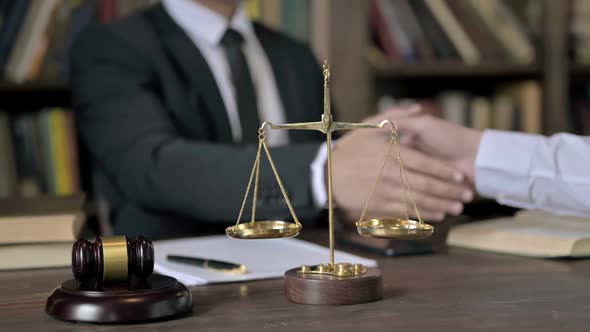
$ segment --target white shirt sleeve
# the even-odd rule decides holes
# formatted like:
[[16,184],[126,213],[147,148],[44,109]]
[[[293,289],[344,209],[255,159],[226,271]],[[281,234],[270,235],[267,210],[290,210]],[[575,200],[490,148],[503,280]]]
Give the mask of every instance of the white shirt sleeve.
[[310,165],[311,169],[311,178],[312,196],[316,207],[323,208],[327,207],[327,197],[325,181],[325,166],[327,159],[327,154],[326,143],[322,143],[319,148],[316,156],[314,160]]
[[590,138],[563,133],[547,137],[537,135],[491,130],[486,130],[483,135],[475,162],[475,183],[477,191],[483,196],[496,199],[499,203],[526,209],[540,209],[561,215],[590,216],[590,146]]

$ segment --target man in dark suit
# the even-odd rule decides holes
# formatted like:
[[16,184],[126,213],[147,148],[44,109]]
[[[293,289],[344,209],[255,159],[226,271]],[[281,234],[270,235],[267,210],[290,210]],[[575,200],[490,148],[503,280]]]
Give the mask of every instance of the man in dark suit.
[[[194,234],[206,224],[227,224],[236,218],[255,156],[258,126],[263,120],[275,123],[317,121],[322,113],[322,74],[310,50],[303,45],[261,25],[250,23],[238,0],[164,0],[159,4],[108,25],[93,25],[81,34],[72,53],[72,87],[77,118],[84,144],[89,150],[96,173],[94,188],[109,202],[115,233],[132,236],[140,234],[155,238]],[[310,220],[317,216],[325,200],[321,146],[322,134],[307,131],[267,132],[267,140],[287,191],[300,219]],[[258,214],[262,217],[290,218],[271,170],[263,163],[260,178]],[[459,201],[459,191],[464,189],[463,185],[439,179],[445,185],[443,202],[450,204]],[[357,145],[344,142],[338,147],[341,156]],[[344,198],[340,207],[355,212],[363,202],[351,207]],[[437,214],[451,212],[449,207],[441,203]],[[354,179],[349,179],[351,191],[357,190]],[[387,142],[372,145],[380,149]],[[432,172],[440,178],[440,171]]]

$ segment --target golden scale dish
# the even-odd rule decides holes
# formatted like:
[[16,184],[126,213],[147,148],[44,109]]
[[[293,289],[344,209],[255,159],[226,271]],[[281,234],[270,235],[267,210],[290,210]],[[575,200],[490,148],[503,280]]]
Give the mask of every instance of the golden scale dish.
[[[388,124],[391,128],[391,137],[389,145],[381,164],[377,178],[372,187],[365,203],[364,208],[356,224],[359,234],[366,237],[394,239],[420,239],[428,237],[433,233],[433,226],[423,222],[415,203],[414,196],[409,184],[402,161],[397,140],[397,128],[391,121],[385,120],[378,124],[334,122],[331,114],[329,88],[330,70],[326,61],[323,66],[324,84],[324,114],[319,122],[298,123],[290,124],[273,124],[265,121],[259,129],[259,141],[257,153],[236,224],[226,229],[226,234],[232,238],[241,239],[267,239],[295,237],[301,232],[302,227],[289,199],[269,150],[265,142],[265,128],[288,130],[316,130],[326,134],[329,229],[330,263],[313,266],[301,266],[296,273],[303,274],[328,275],[340,277],[355,277],[366,273],[368,269],[360,264],[340,263],[334,263],[334,214],[332,188],[332,170],[331,147],[332,132],[340,130],[383,128]],[[392,148],[395,148],[397,162],[401,183],[401,188],[405,211],[404,218],[370,219],[365,219],[369,204],[377,186],[380,182],[384,169],[390,158]],[[286,202],[294,222],[275,220],[256,221],[256,212],[261,156],[263,149],[267,157],[282,194]],[[251,222],[240,224],[252,186],[254,182],[252,205]],[[407,205],[407,192],[411,193],[409,199],[413,206],[417,221],[409,219]]]

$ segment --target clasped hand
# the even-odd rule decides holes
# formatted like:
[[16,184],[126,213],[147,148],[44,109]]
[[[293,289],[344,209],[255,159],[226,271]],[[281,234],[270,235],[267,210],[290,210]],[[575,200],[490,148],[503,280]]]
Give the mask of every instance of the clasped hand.
[[[464,203],[470,202],[474,198],[473,178],[474,174],[473,165],[481,137],[481,132],[456,125],[422,113],[418,107],[408,109],[397,108],[364,120],[368,123],[377,123],[385,119],[393,121],[397,126],[400,133],[400,151],[410,185],[414,193],[416,203],[422,218],[428,221],[442,221],[446,215],[458,215],[463,211]],[[387,130],[361,130],[350,131],[339,140],[333,152],[333,186],[335,202],[347,220],[354,221],[359,217],[368,194],[376,178],[380,164],[386,152],[391,135]],[[369,206],[367,217],[376,218],[400,218],[404,216],[404,202],[400,176],[394,155],[385,167],[381,181],[376,190]],[[417,218],[408,200],[408,213],[410,217]]]

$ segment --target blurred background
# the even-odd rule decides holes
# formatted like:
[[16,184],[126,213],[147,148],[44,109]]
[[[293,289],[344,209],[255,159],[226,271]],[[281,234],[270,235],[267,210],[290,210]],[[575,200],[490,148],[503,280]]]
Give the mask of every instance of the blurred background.
[[[548,134],[564,131],[588,135],[590,129],[590,0],[274,0],[245,0],[248,13],[253,19],[280,30],[310,45],[319,60],[328,59],[332,65],[333,99],[339,121],[354,121],[395,104],[420,102],[426,110],[451,121],[482,129],[491,128]],[[0,0],[0,65],[3,75],[0,83],[0,213],[49,206],[78,211],[81,193],[89,190],[90,178],[84,171],[85,157],[78,144],[68,85],[68,53],[79,32],[91,22],[109,22],[157,2],[152,0]],[[0,230],[12,229],[14,235],[27,233],[17,224],[0,224]],[[72,241],[64,235],[55,237],[55,241]],[[47,231],[32,227],[40,237]],[[55,223],[50,227],[58,234],[59,223]],[[100,214],[100,206],[93,206],[95,214]],[[72,225],[69,221],[63,224],[64,230]],[[22,241],[35,241],[33,235]]]

